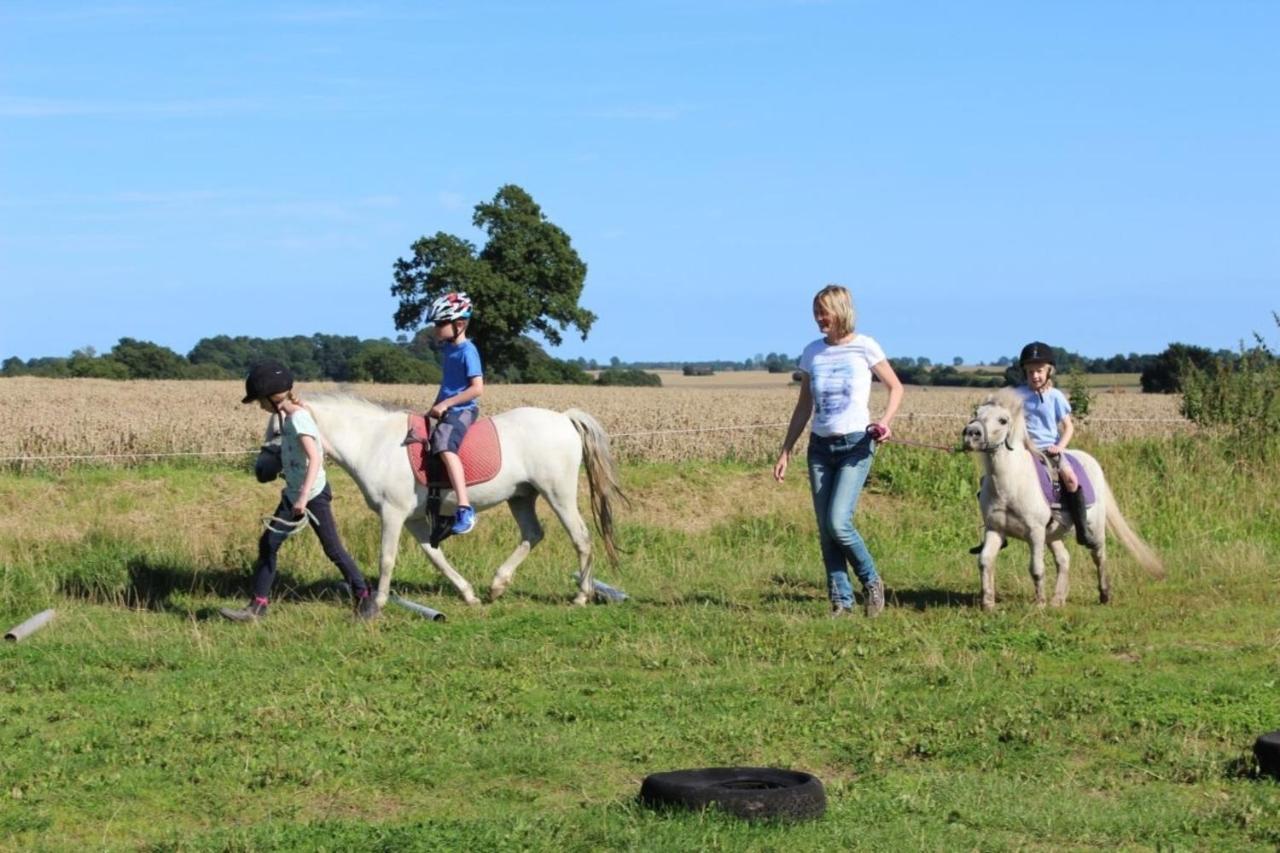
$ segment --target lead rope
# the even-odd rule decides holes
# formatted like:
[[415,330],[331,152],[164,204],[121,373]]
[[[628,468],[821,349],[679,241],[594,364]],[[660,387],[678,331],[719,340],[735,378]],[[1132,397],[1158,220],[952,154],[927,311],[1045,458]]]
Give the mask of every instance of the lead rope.
[[319,524],[316,518],[309,508],[304,510],[304,516],[292,520],[282,519],[274,515],[264,515],[262,519],[264,530],[287,537],[294,534],[309,522]]

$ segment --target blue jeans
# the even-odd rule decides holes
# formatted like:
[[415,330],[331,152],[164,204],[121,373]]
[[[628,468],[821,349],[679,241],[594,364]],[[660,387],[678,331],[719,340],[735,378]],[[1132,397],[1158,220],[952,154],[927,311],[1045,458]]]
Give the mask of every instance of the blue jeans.
[[853,517],[859,497],[871,467],[876,444],[864,431],[826,438],[811,434],[807,454],[810,481],[823,561],[827,575],[829,597],[834,606],[851,607],[855,601],[847,567],[851,567],[864,587],[878,579],[874,561],[862,538],[854,527]]

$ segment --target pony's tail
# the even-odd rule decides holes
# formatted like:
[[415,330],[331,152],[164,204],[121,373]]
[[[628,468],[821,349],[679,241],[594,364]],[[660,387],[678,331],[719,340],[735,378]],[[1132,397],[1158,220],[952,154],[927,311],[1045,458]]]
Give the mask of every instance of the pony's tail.
[[1155,578],[1162,580],[1165,576],[1165,570],[1161,561],[1155,552],[1129,525],[1119,508],[1114,495],[1105,478],[1099,477],[1097,485],[1104,491],[1106,503],[1106,525],[1117,537],[1142,568]]
[[592,514],[602,536],[609,561],[613,566],[617,567],[619,550],[616,544],[613,517],[613,496],[627,499],[620,486],[617,469],[610,451],[608,434],[592,415],[578,409],[570,409],[563,412],[573,424],[581,438],[590,493]]

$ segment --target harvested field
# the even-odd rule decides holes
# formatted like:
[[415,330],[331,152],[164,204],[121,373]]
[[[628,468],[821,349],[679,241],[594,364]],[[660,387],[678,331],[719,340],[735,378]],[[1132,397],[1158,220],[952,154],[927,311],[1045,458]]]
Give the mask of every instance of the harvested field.
[[[193,454],[232,459],[256,449],[265,420],[259,409],[241,405],[242,384],[228,381],[112,381],[108,380],[0,378],[0,460],[12,467],[63,467],[79,463],[126,464],[155,455]],[[761,373],[730,373],[707,377],[686,377],[674,372],[663,374],[664,388],[611,388],[584,386],[493,385],[486,389],[482,409],[491,415],[524,404],[560,410],[576,406],[594,414],[615,438],[614,449],[620,460],[740,459],[763,462],[775,455],[798,391],[785,375]],[[1085,443],[1170,435],[1191,427],[1178,413],[1178,397],[1119,391],[1097,393],[1092,413],[1078,431]],[[895,429],[900,439],[953,445],[967,414],[987,392],[982,390],[909,387]],[[436,389],[402,385],[364,384],[346,387],[357,394],[391,405],[424,408]],[[299,391],[338,389],[332,383],[300,383]],[[873,393],[872,412],[883,407],[885,394],[878,387]]]

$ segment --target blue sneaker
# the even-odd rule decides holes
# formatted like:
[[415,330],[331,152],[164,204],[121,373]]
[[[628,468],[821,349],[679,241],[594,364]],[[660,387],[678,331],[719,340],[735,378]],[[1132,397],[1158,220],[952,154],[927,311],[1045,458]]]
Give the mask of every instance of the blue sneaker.
[[452,534],[464,534],[468,533],[474,529],[476,521],[476,516],[474,508],[470,506],[460,506],[457,511],[454,522],[451,528]]

